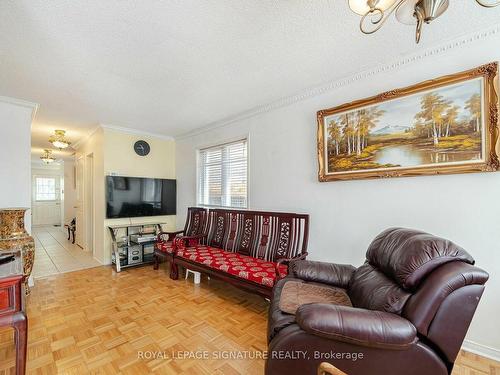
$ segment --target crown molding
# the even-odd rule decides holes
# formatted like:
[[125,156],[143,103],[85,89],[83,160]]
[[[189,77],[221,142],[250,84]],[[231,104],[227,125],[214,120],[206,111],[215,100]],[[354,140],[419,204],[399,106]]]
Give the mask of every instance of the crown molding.
[[104,129],[135,135],[152,137],[164,140],[174,140],[174,137],[152,132],[142,131],[142,130],[123,127],[107,124],[101,124],[100,126]]
[[81,146],[83,144],[91,137],[100,129],[111,130],[117,132],[142,136],[146,136],[160,139],[165,140],[174,140],[174,138],[170,136],[163,135],[161,134],[148,132],[136,129],[129,128],[123,127],[107,124],[99,124],[89,133],[83,138],[73,144],[72,147],[73,149],[78,150]]
[[9,97],[4,96],[0,96],[0,102],[19,106],[27,108],[32,110],[32,121],[36,115],[37,111],[38,111],[39,105],[38,103],[30,102],[25,100]]
[[98,125],[89,132],[89,133],[79,140],[72,144],[71,148],[75,149],[73,150],[78,150],[81,146],[100,129],[101,129],[101,125]]
[[403,57],[388,63],[331,81],[319,86],[312,87],[294,95],[288,96],[266,104],[259,106],[250,109],[200,127],[194,130],[175,136],[176,140],[182,140],[214,130],[228,126],[238,121],[246,119],[303,101],[327,93],[356,82],[384,72],[393,71],[431,57],[437,56],[457,48],[464,48],[464,46],[475,43],[496,35],[500,34],[500,25],[494,26],[471,33],[459,37],[417,53],[405,55]]

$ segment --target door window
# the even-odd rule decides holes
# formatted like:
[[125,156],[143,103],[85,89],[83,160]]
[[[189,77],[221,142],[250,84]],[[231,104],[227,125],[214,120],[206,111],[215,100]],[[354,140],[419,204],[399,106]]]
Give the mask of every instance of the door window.
[[56,178],[52,177],[36,177],[35,184],[35,197],[36,201],[53,201],[57,200]]

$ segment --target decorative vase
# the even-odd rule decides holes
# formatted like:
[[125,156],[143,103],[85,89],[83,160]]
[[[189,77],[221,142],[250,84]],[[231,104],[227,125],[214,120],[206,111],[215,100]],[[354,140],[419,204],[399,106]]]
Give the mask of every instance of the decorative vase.
[[24,222],[25,213],[29,208],[9,208],[5,209],[0,209],[0,252],[13,251],[11,250],[18,249],[22,251],[24,275],[23,281],[25,286],[25,292],[27,296],[30,292],[28,282],[33,266],[35,254],[35,247],[34,240],[25,229]]

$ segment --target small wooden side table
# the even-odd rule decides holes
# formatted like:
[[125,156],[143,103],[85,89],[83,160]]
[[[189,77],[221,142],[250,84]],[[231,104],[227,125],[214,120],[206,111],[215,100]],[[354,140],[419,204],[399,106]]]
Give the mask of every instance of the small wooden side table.
[[[23,271],[21,252],[13,252],[14,256],[14,260],[0,265],[0,326],[9,326],[13,328],[15,332],[16,358],[16,375],[25,375],[27,347],[27,317],[24,308]],[[3,250],[2,255],[7,254]]]

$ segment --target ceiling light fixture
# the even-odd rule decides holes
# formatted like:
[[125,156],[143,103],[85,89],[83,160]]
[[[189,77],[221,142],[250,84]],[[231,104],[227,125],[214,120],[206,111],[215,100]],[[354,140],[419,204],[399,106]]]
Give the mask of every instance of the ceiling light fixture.
[[44,149],[44,151],[41,157],[40,158],[45,164],[49,164],[53,163],[56,159],[52,154],[52,150],[48,149]]
[[[348,0],[349,7],[354,12],[362,16],[360,23],[360,30],[365,34],[371,34],[379,30],[383,25],[391,14],[395,13],[396,17],[400,22],[405,24],[416,25],[416,43],[419,43],[422,32],[422,27],[424,23],[429,23],[443,14],[448,8],[450,0]],[[487,8],[491,8],[500,5],[500,0],[474,0],[480,5]]]
[[53,146],[59,149],[64,149],[68,147],[71,143],[65,139],[65,133],[67,133],[63,130],[55,130],[55,135],[54,135],[49,138],[49,142],[53,144]]

